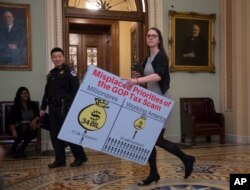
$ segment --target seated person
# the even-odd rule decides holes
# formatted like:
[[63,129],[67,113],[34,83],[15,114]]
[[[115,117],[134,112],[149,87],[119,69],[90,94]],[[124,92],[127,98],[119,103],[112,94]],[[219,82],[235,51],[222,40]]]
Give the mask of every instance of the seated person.
[[[26,156],[25,152],[24,152],[28,144],[36,137],[39,119],[39,108],[36,102],[30,100],[30,95],[28,89],[25,87],[21,87],[17,90],[16,95],[14,100],[14,104],[11,109],[10,116],[10,129],[9,127],[12,137],[14,138],[14,142],[11,148],[11,149],[10,153],[13,158],[18,158],[20,157],[25,158]],[[19,147],[19,145],[23,140],[23,142]]]

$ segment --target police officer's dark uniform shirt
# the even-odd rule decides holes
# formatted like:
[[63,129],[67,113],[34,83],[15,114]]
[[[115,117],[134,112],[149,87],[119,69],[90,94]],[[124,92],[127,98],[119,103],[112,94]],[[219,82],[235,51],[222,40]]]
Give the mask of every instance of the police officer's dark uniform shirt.
[[43,97],[41,109],[46,111],[47,106],[53,104],[58,104],[59,107],[62,100],[63,101],[69,106],[70,106],[76,94],[79,87],[79,85],[78,78],[74,69],[69,66],[65,64],[61,65],[63,66],[57,67],[56,67],[50,71],[50,72],[47,76],[47,83],[45,87],[45,92]]

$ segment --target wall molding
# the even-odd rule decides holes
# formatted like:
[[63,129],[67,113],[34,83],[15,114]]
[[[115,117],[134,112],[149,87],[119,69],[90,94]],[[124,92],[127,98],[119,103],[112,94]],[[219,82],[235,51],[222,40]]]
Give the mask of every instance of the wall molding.
[[148,22],[149,27],[156,27],[162,31],[163,31],[163,1],[161,0],[148,0],[148,18],[149,24]]
[[[63,40],[62,33],[62,0],[55,0],[53,1],[49,0],[45,0],[45,9],[46,37],[46,73],[48,73],[54,66],[52,62],[51,61],[50,53],[51,49],[57,46],[59,47],[63,47],[62,45]],[[52,146],[49,133],[47,132],[42,131],[42,138],[41,147],[42,151],[46,150],[50,150],[53,149]]]
[[49,0],[45,0],[45,4],[46,8],[45,7],[46,12],[45,17],[46,15],[46,62],[47,60],[46,68],[46,72],[48,72],[53,68],[53,64],[51,62],[50,54],[50,50],[54,47],[58,46],[59,47],[63,47],[62,24],[62,0],[57,0],[53,1]]

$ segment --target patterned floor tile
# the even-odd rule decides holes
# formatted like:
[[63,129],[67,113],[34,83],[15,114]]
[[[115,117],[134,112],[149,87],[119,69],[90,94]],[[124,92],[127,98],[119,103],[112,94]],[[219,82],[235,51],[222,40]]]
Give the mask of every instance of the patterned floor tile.
[[148,167],[90,150],[86,151],[88,155],[88,162],[79,167],[74,168],[68,167],[73,160],[70,154],[67,157],[67,166],[62,168],[50,169],[46,166],[54,160],[53,155],[39,154],[31,154],[27,159],[19,160],[6,159],[1,169],[1,174],[5,182],[5,189],[8,190],[86,190],[162,190],[177,190],[181,189],[190,190],[222,190],[229,189],[229,173],[250,173],[250,145],[214,145],[208,146],[189,147],[184,148],[184,152],[196,156],[196,161],[193,173],[187,180],[183,180],[184,170],[182,162],[177,158],[162,149],[157,148],[157,162],[159,171],[161,178],[157,184],[151,184],[150,186],[140,187],[136,185],[139,181],[147,177],[148,172]]

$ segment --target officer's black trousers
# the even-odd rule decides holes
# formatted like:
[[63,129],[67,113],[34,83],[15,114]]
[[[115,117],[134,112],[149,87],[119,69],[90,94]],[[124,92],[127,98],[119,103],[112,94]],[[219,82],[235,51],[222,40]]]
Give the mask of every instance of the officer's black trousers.
[[[52,104],[49,107],[49,116],[50,130],[50,134],[52,145],[54,149],[55,153],[55,159],[58,161],[65,161],[66,158],[65,153],[65,143],[64,141],[57,138],[58,135],[63,124],[65,118],[69,109],[70,108],[63,105],[61,106],[57,106]],[[72,153],[75,158],[75,159],[84,160],[86,157],[83,147],[79,146],[81,145],[77,145],[70,143],[67,144],[70,146]]]

